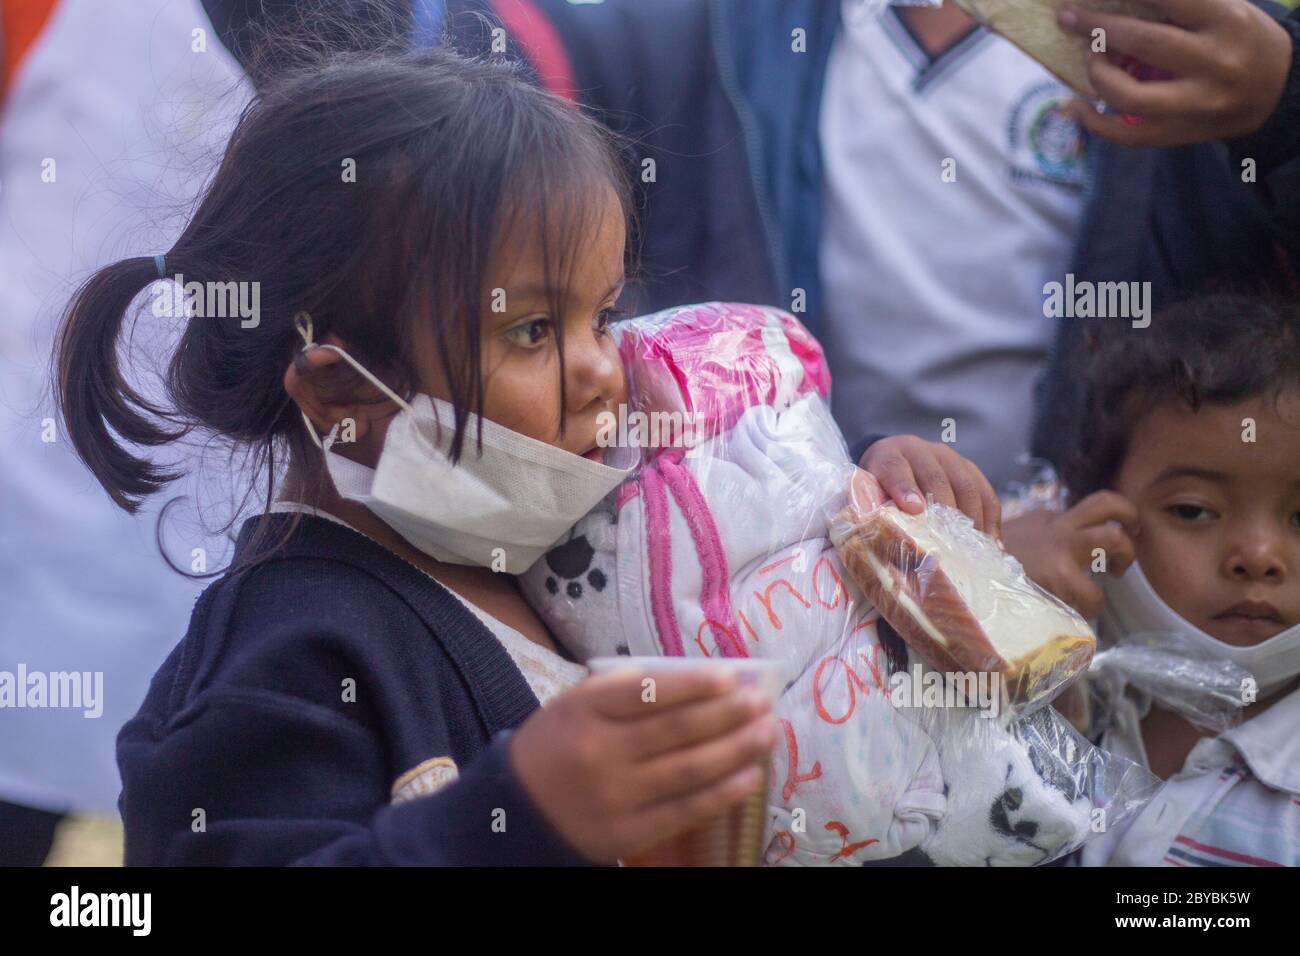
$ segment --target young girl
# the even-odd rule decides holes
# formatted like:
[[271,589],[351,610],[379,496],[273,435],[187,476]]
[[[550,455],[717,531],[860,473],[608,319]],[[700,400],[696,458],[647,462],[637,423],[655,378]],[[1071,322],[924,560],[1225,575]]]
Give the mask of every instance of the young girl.
[[[201,429],[250,451],[266,486],[269,512],[242,525],[232,565],[197,601],[189,631],[157,674],[140,711],[118,737],[128,864],[605,863],[636,853],[736,803],[760,785],[755,762],[774,745],[774,725],[763,700],[704,670],[660,681],[651,707],[633,676],[583,679],[518,593],[514,579],[627,474],[597,448],[597,417],[624,401],[623,370],[606,327],[622,288],[632,199],[611,140],[578,111],[525,83],[511,66],[435,51],[417,56],[367,53],[302,64],[263,87],[240,121],[214,180],[183,236],[162,256],[124,260],[92,276],[71,304],[56,357],[61,405],[75,449],[116,503],[129,510],[172,478],[127,445],[159,446]],[[117,357],[122,328],[137,295],[160,278],[199,288],[166,380],[172,407],[160,408],[131,389]],[[252,318],[209,308],[226,283],[247,283],[260,307]],[[876,443],[894,482],[917,483],[907,463],[916,443],[893,447]],[[971,465],[954,457],[947,480],[969,482]]]
[[[1085,364],[1088,410],[1064,477],[1076,502],[1102,490],[1122,498],[1127,516],[1110,528],[1135,559],[1122,575],[1106,575],[1100,637],[1107,646],[1133,639],[1234,663],[1253,676],[1242,689],[1243,722],[1221,734],[1194,724],[1179,713],[1176,700],[1137,691],[1130,681],[1110,703],[1103,728],[1102,747],[1136,760],[1167,781],[1163,790],[1129,826],[1105,835],[1083,849],[1084,864],[1169,865],[1300,865],[1300,752],[1295,731],[1300,722],[1300,311],[1293,305],[1275,305],[1232,295],[1187,302],[1156,317],[1148,330],[1106,329]],[[1092,555],[1080,554],[1085,569]]]

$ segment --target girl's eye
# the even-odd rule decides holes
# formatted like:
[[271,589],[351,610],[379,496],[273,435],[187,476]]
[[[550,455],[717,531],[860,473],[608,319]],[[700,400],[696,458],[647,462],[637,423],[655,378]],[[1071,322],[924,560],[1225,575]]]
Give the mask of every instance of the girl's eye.
[[1297,528],[1300,528],[1300,511],[1294,512],[1291,517],[1291,525]]
[[516,326],[507,331],[505,335],[514,344],[524,348],[536,348],[541,345],[550,334],[551,320],[539,318]]
[[610,325],[618,318],[626,314],[624,310],[615,309],[611,307],[603,310],[596,316],[596,330],[601,333],[607,332]]
[[1188,503],[1178,503],[1170,506],[1167,510],[1178,517],[1188,521],[1204,521],[1214,517],[1214,513],[1204,506]]

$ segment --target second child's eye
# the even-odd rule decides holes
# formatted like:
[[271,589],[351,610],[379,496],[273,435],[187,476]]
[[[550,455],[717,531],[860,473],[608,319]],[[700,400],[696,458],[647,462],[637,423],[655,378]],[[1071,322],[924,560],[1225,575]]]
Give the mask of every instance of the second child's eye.
[[1179,518],[1189,521],[1204,521],[1215,517],[1214,513],[1204,506],[1188,503],[1180,503],[1168,506],[1167,511]]
[[514,345],[529,349],[534,349],[544,343],[551,333],[551,319],[538,318],[518,325],[510,329],[504,334]]
[[1300,511],[1294,512],[1291,517],[1291,523],[1293,527],[1300,528]]

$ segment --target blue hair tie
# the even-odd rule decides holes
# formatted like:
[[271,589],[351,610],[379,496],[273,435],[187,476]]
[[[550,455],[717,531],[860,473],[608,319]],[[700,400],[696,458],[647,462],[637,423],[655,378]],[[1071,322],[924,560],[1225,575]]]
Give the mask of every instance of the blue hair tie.
[[165,272],[165,256],[161,254],[153,256],[158,278],[163,279],[166,277]]

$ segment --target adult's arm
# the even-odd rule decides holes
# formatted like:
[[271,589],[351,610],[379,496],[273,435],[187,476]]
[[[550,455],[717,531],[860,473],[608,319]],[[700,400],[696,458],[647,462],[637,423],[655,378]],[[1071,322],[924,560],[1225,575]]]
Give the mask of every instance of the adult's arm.
[[1261,178],[1292,164],[1300,163],[1300,8],[1287,12],[1282,8],[1267,4],[1277,21],[1287,32],[1291,45],[1291,59],[1282,95],[1268,120],[1254,132],[1230,141],[1230,146],[1238,162],[1246,158],[1255,158]]

